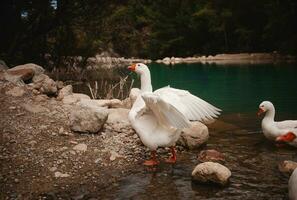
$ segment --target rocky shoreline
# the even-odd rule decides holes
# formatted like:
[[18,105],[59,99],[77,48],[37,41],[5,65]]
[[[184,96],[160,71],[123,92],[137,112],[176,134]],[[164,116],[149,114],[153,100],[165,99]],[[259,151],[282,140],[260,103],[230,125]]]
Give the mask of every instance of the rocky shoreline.
[[[136,167],[144,168],[141,163],[149,154],[148,150],[144,147],[137,135],[129,123],[127,115],[138,89],[133,89],[129,98],[123,101],[117,99],[107,100],[94,100],[86,95],[72,92],[72,85],[63,85],[63,82],[53,80],[44,74],[43,68],[34,64],[27,64],[0,71],[0,102],[2,106],[0,122],[1,126],[0,159],[2,166],[0,177],[1,198],[25,199],[40,198],[48,195],[52,191],[65,191],[73,189],[73,183],[78,187],[83,184],[88,185],[91,191],[97,191],[102,187],[115,183],[118,179]],[[207,127],[197,121],[191,129],[185,131],[177,149],[179,152],[189,149],[197,148],[206,143],[209,136]],[[168,150],[159,148],[160,160],[168,156]]]

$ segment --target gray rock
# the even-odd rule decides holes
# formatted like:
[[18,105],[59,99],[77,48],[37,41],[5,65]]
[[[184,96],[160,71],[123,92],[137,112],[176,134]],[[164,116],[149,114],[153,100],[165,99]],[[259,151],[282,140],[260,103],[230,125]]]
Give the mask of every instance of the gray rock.
[[279,169],[282,173],[286,173],[291,174],[295,169],[296,167],[297,169],[297,162],[292,161],[288,160],[286,160],[284,161],[280,163],[279,163],[278,167]]
[[97,107],[77,106],[70,114],[70,126],[71,130],[78,132],[91,133],[97,133],[103,126],[107,119],[108,115],[107,108]]
[[198,164],[192,172],[192,178],[195,182],[196,181],[203,183],[216,183],[222,185],[226,185],[231,175],[231,171],[226,167],[218,163],[212,162],[203,162],[205,163]]
[[225,158],[224,154],[221,153],[215,150],[211,149],[212,150],[204,150],[200,152],[198,156],[198,160],[201,162],[205,162],[209,161],[223,163],[225,162]]
[[18,86],[16,86],[6,92],[7,95],[12,95],[10,96],[18,97],[23,96],[25,92],[23,88],[24,87]]
[[199,122],[191,122],[192,126],[189,128],[184,129],[181,134],[181,136],[178,142],[180,144],[185,147],[189,149],[194,149],[199,147],[203,144],[206,143],[209,137],[209,134],[207,126]]
[[59,91],[57,99],[60,100],[61,100],[65,97],[73,94],[73,89],[72,85],[68,85],[64,87],[60,90]]

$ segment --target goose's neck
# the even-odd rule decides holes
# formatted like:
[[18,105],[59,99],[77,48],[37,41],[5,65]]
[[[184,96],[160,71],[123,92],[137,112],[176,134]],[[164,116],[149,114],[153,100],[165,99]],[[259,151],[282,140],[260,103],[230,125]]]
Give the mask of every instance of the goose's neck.
[[275,115],[275,110],[276,109],[272,108],[268,110],[265,115],[265,119],[270,121],[274,121]]
[[142,72],[141,77],[141,93],[146,92],[152,92],[151,78],[149,70],[147,69],[146,71]]

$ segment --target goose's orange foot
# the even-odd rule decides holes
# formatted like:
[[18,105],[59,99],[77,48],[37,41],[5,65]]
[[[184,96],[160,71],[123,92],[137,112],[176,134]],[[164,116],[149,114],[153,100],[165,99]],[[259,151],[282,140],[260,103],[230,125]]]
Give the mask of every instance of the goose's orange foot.
[[143,164],[143,165],[148,166],[154,166],[159,164],[159,161],[151,159],[152,160],[146,160]]
[[175,147],[170,147],[171,151],[172,154],[170,158],[166,159],[165,162],[168,163],[172,164],[176,163],[177,158],[176,155]]

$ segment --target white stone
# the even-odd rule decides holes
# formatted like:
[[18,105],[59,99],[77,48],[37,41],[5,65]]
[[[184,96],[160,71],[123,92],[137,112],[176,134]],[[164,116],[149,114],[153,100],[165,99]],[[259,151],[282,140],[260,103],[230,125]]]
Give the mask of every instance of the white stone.
[[192,176],[193,180],[198,181],[204,183],[210,182],[217,183],[223,185],[227,184],[229,179],[231,175],[231,171],[228,168],[221,164],[213,162],[203,162],[205,163],[198,164],[192,172]]

